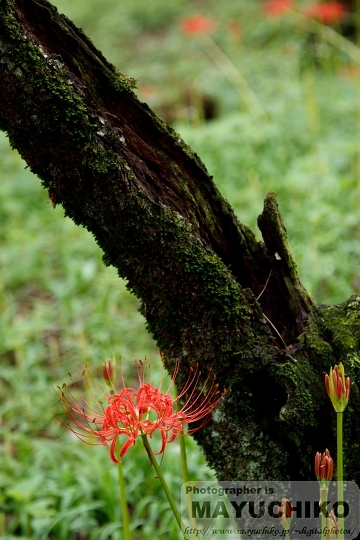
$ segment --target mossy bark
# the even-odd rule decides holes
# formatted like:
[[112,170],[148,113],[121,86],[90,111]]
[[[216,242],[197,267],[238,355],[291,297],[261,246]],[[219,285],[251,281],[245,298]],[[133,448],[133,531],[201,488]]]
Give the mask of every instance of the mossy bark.
[[229,204],[222,198],[200,160],[173,130],[137,99],[133,91],[134,82],[117,71],[95,48],[86,36],[45,0],[0,0],[0,128],[8,133],[10,141],[42,181],[54,206],[60,203],[68,216],[91,232],[104,252],[104,263],[115,267],[141,301],[148,328],[164,354],[167,367],[172,370],[176,358],[181,360],[180,381],[185,380],[189,366],[199,362],[204,373],[211,367],[221,387],[230,388],[212,422],[196,435],[219,479],[311,479],[314,452],[335,448],[335,416],[324,390],[323,375],[334,364],[342,360],[353,381],[351,404],[345,416],[345,429],[353,435],[345,438],[352,460],[346,462],[346,477],[360,481],[355,463],[359,454],[360,433],[356,423],[359,401],[357,393],[360,298],[353,298],[340,306],[318,307],[300,282],[274,194],[268,194],[259,223],[265,243],[258,243],[250,229],[238,222]]

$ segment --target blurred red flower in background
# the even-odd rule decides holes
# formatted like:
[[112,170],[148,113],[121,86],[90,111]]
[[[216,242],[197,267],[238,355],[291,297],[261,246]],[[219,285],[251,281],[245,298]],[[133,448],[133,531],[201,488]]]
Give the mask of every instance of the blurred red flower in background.
[[183,20],[181,24],[181,28],[184,34],[191,35],[206,33],[210,33],[214,31],[216,27],[216,25],[214,21],[200,14],[196,14]]
[[303,12],[307,16],[316,19],[325,24],[330,24],[338,22],[345,14],[344,6],[338,2],[327,2],[325,3],[320,3],[312,4],[306,7]]
[[263,8],[265,13],[269,16],[276,16],[285,13],[293,8],[293,4],[291,0],[270,0],[265,3],[264,8]]

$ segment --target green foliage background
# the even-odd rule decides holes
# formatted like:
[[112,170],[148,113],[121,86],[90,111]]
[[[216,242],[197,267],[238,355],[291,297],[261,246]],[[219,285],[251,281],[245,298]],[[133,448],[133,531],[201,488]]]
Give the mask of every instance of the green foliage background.
[[[256,219],[267,191],[276,191],[302,281],[319,303],[335,303],[360,292],[359,194],[360,176],[360,62],[354,61],[353,45],[344,41],[339,48],[320,37],[310,38],[315,27],[302,28],[292,12],[281,18],[266,18],[261,0],[240,0],[191,2],[187,0],[153,0],[149,4],[140,0],[88,0],[84,2],[58,0],[54,3],[92,38],[94,42],[121,71],[138,79],[138,96],[175,125],[180,134],[200,155],[223,195],[232,203],[240,220],[257,230]],[[2,134],[0,138],[0,455],[0,536],[5,538],[100,540],[121,538],[121,520],[116,482],[116,468],[111,465],[106,448],[87,446],[78,441],[55,420],[61,409],[52,388],[66,381],[68,371],[78,377],[87,363],[93,370],[108,358],[121,358],[126,381],[135,381],[134,359],[147,357],[155,380],[161,370],[158,352],[138,311],[138,300],[130,295],[114,270],[103,266],[100,252],[93,238],[65,217],[61,208],[53,209],[37,178],[31,174]],[[171,513],[140,445],[128,452],[124,460],[134,539],[179,538]],[[243,94],[216,65],[201,36],[186,36],[181,32],[180,21],[199,12],[217,22],[212,38],[223,50],[261,103],[267,117],[260,119],[244,103]],[[177,498],[180,492],[181,476],[178,466],[178,448],[176,443],[169,446],[161,466]],[[191,478],[213,478],[200,451],[192,440],[187,439]],[[217,117],[205,123],[201,103],[204,96],[216,104]],[[299,10],[308,2],[298,2]]]

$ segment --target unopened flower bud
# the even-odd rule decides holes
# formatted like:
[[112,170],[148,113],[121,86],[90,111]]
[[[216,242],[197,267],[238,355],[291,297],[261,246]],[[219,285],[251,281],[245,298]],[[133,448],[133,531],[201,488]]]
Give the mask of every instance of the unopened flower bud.
[[292,516],[293,511],[291,502],[287,499],[283,498],[281,502],[281,506],[279,507],[278,516],[284,530],[289,530],[291,522]]
[[327,448],[323,454],[317,452],[315,456],[315,474],[319,482],[324,482],[322,481],[328,482],[331,480],[333,473],[333,460],[330,455],[330,453]]
[[348,403],[349,398],[350,394],[350,377],[345,378],[344,367],[342,363],[340,363],[339,366],[335,365],[334,369],[330,368],[330,373],[325,375],[325,386],[328,394],[334,407],[335,411],[339,413],[344,411]]
[[113,362],[110,360],[109,360],[103,364],[103,376],[104,380],[110,383],[113,379],[114,375],[114,369]]

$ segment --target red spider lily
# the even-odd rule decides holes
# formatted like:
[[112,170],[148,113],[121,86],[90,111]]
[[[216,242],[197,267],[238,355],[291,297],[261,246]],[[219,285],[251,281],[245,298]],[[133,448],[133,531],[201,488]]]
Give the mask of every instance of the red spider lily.
[[[144,378],[143,367],[138,365],[139,389],[125,387],[124,381],[121,388],[115,378],[113,368],[105,365],[104,370],[105,382],[103,378],[105,392],[101,391],[91,376],[87,367],[83,374],[93,401],[94,406],[84,400],[76,384],[70,375],[72,384],[70,388],[64,383],[61,389],[60,401],[71,422],[65,425],[82,440],[91,444],[102,444],[106,446],[110,443],[110,457],[113,462],[118,463],[115,453],[117,439],[123,435],[126,439],[119,452],[120,458],[124,456],[130,446],[135,444],[138,436],[146,434],[151,437],[156,430],[160,431],[162,442],[160,450],[155,454],[163,454],[168,443],[174,441],[176,437],[184,433],[184,424],[201,421],[194,429],[187,429],[186,434],[192,433],[204,426],[210,419],[210,413],[219,402],[225,392],[221,394],[216,383],[214,375],[210,374],[199,391],[198,386],[201,373],[198,369],[192,370],[188,380],[176,399],[172,398],[169,392],[178,372],[179,363],[177,362],[172,380],[167,392],[163,393],[149,382],[145,383]],[[177,402],[186,395],[187,399],[181,410],[177,411]],[[95,388],[98,398],[96,399],[92,388]],[[73,428],[71,423],[75,425],[80,431]],[[110,383],[111,388],[106,387],[106,383]]]
[[332,24],[337,22],[344,16],[345,12],[344,7],[341,3],[337,2],[327,2],[323,3],[319,3],[308,5],[304,10],[304,14],[307,16],[318,20],[324,24]]
[[350,394],[350,377],[345,378],[344,367],[341,362],[338,367],[336,364],[333,370],[331,367],[329,375],[325,374],[325,385],[328,395],[332,402],[334,408],[336,412],[343,412],[347,406]]
[[330,455],[330,453],[327,448],[323,454],[317,452],[315,456],[315,474],[319,482],[324,481],[328,482],[331,480],[333,473],[333,460]]
[[211,33],[215,30],[216,26],[214,21],[200,14],[196,14],[183,20],[181,24],[181,28],[184,34],[189,35],[194,35],[206,33]]
[[270,0],[265,3],[263,9],[267,16],[276,16],[281,15],[287,12],[293,8],[293,4],[291,0]]

